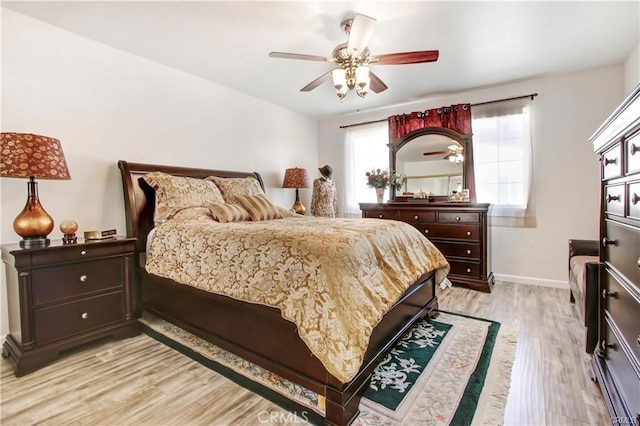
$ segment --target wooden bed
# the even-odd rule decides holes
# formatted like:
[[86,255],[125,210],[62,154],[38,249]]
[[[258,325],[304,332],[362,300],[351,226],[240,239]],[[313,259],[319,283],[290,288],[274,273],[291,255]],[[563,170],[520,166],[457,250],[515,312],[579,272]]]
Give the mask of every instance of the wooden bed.
[[148,172],[159,171],[177,176],[200,178],[209,176],[232,177],[255,177],[264,187],[260,174],[131,163],[119,161],[123,184],[127,229],[127,236],[137,238],[137,265],[136,311],[138,315],[145,310],[188,331],[308,389],[325,398],[325,417],[328,424],[347,425],[358,415],[359,401],[369,382],[373,369],[399,339],[418,319],[427,315],[433,317],[438,316],[434,272],[426,273],[404,293],[401,298],[374,329],[364,361],[357,375],[349,382],[344,384],[330,374],[298,336],[295,324],[282,318],[278,309],[238,301],[225,296],[210,293],[147,273],[144,268],[147,235],[152,228],[155,203],[155,192],[140,178]]

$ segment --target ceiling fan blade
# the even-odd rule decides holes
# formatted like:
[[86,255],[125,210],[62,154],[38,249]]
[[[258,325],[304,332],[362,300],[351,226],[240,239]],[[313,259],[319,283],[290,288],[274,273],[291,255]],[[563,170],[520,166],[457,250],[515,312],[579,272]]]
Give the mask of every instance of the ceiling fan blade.
[[364,15],[356,14],[351,25],[347,46],[347,51],[350,56],[355,51],[360,53],[364,52],[372,36],[375,25],[377,21],[373,18]]
[[369,71],[370,85],[369,83],[370,90],[374,92],[374,93],[378,93],[382,92],[388,88],[386,84],[375,74],[373,72]]
[[450,152],[448,151],[434,151],[430,152],[426,152],[422,154],[425,156],[436,155],[447,154]]
[[412,64],[420,63],[433,62],[437,61],[439,56],[439,50],[432,50],[426,51],[405,52],[379,55],[369,58],[369,62],[373,64],[380,65]]
[[291,59],[302,60],[318,61],[329,62],[336,62],[336,58],[331,58],[313,55],[299,54],[294,53],[278,52],[270,52],[268,56],[275,58]]
[[304,92],[308,92],[314,89],[325,82],[331,80],[331,74],[333,70],[331,70],[311,82],[304,87],[299,91]]

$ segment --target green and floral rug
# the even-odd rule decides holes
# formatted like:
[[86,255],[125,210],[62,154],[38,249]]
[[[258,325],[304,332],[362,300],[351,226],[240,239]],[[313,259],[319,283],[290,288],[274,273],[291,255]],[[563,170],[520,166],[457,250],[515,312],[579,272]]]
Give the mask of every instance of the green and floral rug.
[[[517,340],[517,330],[513,327],[482,319],[442,312],[436,320],[421,320],[404,336],[375,370],[369,387],[361,401],[359,415],[353,425],[392,425],[419,424],[438,425],[501,424],[510,384],[510,378]],[[171,324],[145,313],[141,320],[148,335],[176,349],[206,366],[215,370],[239,384],[296,413],[305,412],[304,418],[314,422],[320,421],[324,413],[324,397],[255,365]]]

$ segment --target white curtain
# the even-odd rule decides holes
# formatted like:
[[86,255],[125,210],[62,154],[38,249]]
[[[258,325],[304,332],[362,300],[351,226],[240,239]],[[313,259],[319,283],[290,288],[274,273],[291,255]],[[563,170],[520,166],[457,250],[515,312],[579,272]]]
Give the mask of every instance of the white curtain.
[[383,170],[389,168],[388,127],[387,121],[352,127],[345,129],[345,206],[344,212],[346,216],[361,216],[361,211],[358,202],[376,202],[375,190],[366,186],[365,172],[379,168]]

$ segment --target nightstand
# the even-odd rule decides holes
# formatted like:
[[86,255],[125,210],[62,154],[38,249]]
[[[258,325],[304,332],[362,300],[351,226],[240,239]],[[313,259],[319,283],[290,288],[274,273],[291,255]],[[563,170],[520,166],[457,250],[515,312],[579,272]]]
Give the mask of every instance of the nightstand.
[[117,237],[100,241],[82,241],[77,244],[64,244],[60,241],[52,241],[50,246],[24,249],[17,244],[2,245],[2,259],[5,265],[10,334],[6,336],[1,355],[13,363],[15,376],[22,376],[38,369],[59,357],[61,352],[104,337],[130,337],[140,333],[140,327],[134,315],[133,301],[134,257],[136,239]]

